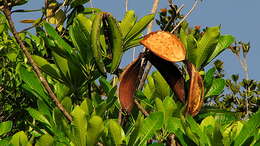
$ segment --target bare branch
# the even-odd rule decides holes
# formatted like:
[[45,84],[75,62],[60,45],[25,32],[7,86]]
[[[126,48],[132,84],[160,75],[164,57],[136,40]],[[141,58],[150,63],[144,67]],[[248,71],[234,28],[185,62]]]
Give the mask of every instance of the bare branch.
[[198,3],[199,0],[195,0],[195,1],[192,7],[189,11],[183,18],[173,29],[171,32],[172,33],[180,26],[183,21],[187,19],[187,18],[193,11],[196,7]]

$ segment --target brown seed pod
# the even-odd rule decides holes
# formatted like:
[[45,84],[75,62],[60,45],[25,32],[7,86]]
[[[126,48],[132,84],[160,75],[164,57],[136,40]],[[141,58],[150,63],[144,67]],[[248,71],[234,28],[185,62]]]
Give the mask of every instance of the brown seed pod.
[[155,31],[157,32],[153,32],[145,36],[141,43],[143,45],[156,55],[168,61],[175,62],[181,61],[185,60],[186,52],[186,50],[182,42],[174,35],[168,32],[162,31]]
[[192,63],[186,62],[187,68],[190,78],[190,84],[188,96],[188,101],[186,112],[194,116],[198,114],[203,104],[204,91],[204,87],[202,78],[199,73],[196,69],[194,65]]
[[178,98],[180,101],[184,102],[185,100],[185,91],[184,82],[185,82],[183,77],[181,73],[175,64],[171,62],[165,60],[155,55],[151,52],[148,52],[145,57],[155,66],[167,82],[172,90],[173,90],[175,94]]
[[128,111],[126,112],[130,113],[133,107],[134,103],[134,94],[137,88],[137,86],[139,82],[138,76],[141,68],[141,57],[139,56],[138,58],[134,60],[131,64],[129,64],[121,75],[120,77],[119,94],[119,98],[122,109]]

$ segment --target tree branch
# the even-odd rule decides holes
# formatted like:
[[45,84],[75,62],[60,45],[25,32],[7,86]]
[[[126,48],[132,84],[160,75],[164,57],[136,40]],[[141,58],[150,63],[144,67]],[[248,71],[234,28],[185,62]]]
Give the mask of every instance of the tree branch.
[[29,52],[23,43],[14,25],[14,23],[11,17],[11,12],[10,7],[8,7],[6,0],[4,0],[5,5],[3,9],[2,10],[4,14],[5,15],[10,27],[10,29],[12,33],[23,52],[26,57],[31,65],[32,65],[34,71],[36,72],[37,76],[48,93],[49,95],[52,99],[56,105],[64,115],[69,121],[72,121],[72,117],[70,115],[65,109],[62,104],[61,104],[52,90],[49,85],[47,81],[42,74],[39,68],[32,58]]
[[187,18],[193,11],[196,7],[198,3],[199,0],[195,0],[195,1],[192,7],[189,11],[183,18],[173,29],[171,32],[172,33],[180,26],[183,21],[187,19]]

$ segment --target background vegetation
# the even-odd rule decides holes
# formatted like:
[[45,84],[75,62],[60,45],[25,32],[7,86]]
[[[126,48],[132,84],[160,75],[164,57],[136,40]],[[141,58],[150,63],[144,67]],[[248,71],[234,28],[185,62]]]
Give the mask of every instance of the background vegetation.
[[[110,13],[96,8],[84,7],[88,0],[68,0],[64,1],[46,0],[42,10],[42,17],[36,20],[22,20],[22,23],[29,23],[33,26],[19,32],[15,29],[11,15],[15,13],[22,13],[31,12],[31,10],[18,10],[15,6],[22,6],[29,0],[1,0],[0,29],[0,79],[0,145],[158,145],[260,145],[260,113],[259,109],[260,101],[260,82],[249,79],[246,59],[250,48],[250,44],[236,41],[234,35],[222,34],[219,26],[203,28],[199,26],[191,28],[185,18],[193,11],[193,7],[188,14],[181,14],[182,8],[175,5],[169,0],[169,7],[156,12],[157,0],[155,0],[152,14],[147,14],[141,18],[136,16],[133,10],[126,11],[124,19],[119,20]],[[149,33],[152,20],[163,30],[178,36],[184,45],[187,53],[184,61],[173,64],[154,56],[151,52],[145,49],[138,59],[125,69],[119,67],[123,54],[128,50],[140,45],[147,27]],[[223,61],[213,59],[224,51],[232,51],[234,55],[238,57],[246,75],[242,78],[235,74],[227,77],[223,72]],[[173,87],[170,81],[181,80],[183,84],[177,83],[182,89]],[[148,73],[151,67],[150,62],[157,68]],[[130,89],[126,94],[119,89]],[[199,96],[194,96],[193,91],[200,92]],[[31,33],[30,29],[34,29],[36,33]],[[199,76],[196,82],[193,76]],[[199,4],[196,0],[193,6]],[[155,62],[163,62],[159,65]],[[180,98],[182,94],[184,99]]]

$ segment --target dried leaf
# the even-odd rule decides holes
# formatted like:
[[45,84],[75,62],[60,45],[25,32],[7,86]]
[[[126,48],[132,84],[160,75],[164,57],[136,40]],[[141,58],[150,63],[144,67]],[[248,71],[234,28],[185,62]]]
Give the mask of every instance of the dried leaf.
[[36,20],[28,19],[24,19],[26,20],[20,20],[21,23],[35,23]]
[[184,102],[185,100],[185,93],[184,82],[185,82],[183,77],[181,73],[175,64],[171,62],[165,60],[157,56],[150,52],[146,56],[147,58],[158,70],[167,82],[176,95],[180,101]]
[[191,114],[193,116],[197,115],[199,112],[202,106],[203,102],[204,91],[204,87],[202,78],[199,73],[196,69],[194,65],[191,63],[188,62],[186,63],[188,72],[190,77],[190,84],[188,98],[187,113]]
[[139,82],[138,76],[141,68],[141,58],[140,56],[136,59],[130,64],[127,67],[121,75],[120,79],[119,92],[119,98],[122,109],[128,111],[126,112],[130,113],[133,107],[134,103],[134,99],[133,97],[136,90],[137,86]]
[[162,31],[155,31],[157,32],[153,32],[145,36],[141,43],[143,45],[151,51],[156,55],[168,61],[175,62],[181,61],[185,60],[186,52],[186,50],[184,46],[180,40],[174,35],[168,32]]

